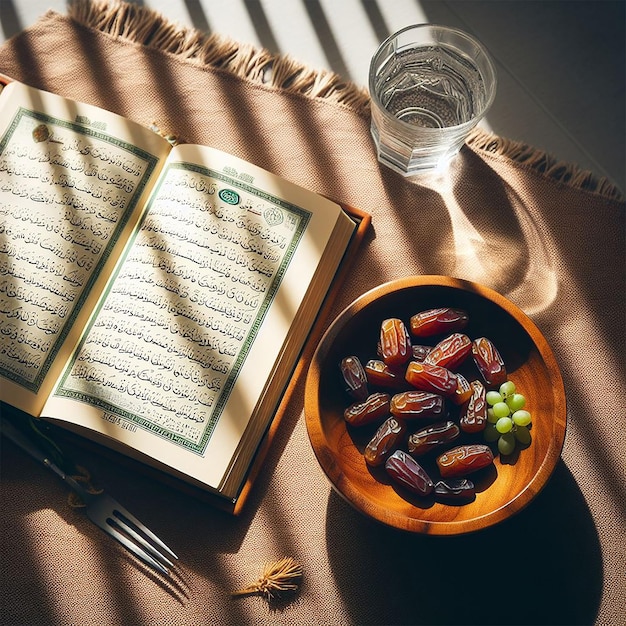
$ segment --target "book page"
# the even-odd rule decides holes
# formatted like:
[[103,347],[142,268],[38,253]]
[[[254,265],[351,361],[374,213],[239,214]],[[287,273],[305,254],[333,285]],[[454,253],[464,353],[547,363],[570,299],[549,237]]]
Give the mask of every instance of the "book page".
[[0,338],[0,399],[32,414],[38,414],[92,310],[123,242],[137,220],[150,185],[170,147],[161,137],[116,115],[14,82],[5,87],[0,98]]
[[[340,218],[349,221],[348,232],[355,227],[337,205],[233,157],[199,146],[180,146],[173,149],[148,210],[77,355],[44,413],[59,415],[130,446],[164,464],[211,487],[218,489],[263,393],[324,252]],[[72,411],[66,401],[77,401],[91,410]]]

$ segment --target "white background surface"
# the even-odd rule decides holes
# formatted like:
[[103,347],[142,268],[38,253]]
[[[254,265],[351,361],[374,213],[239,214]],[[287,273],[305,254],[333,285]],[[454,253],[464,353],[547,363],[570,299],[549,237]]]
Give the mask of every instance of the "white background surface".
[[[499,83],[495,102],[484,125],[501,136],[527,143],[614,181],[624,191],[626,187],[625,85],[626,81],[625,0],[479,0],[139,0],[135,3],[150,7],[179,24],[225,35],[233,39],[287,54],[310,67],[329,69],[354,82],[366,87],[369,61],[379,42],[405,25],[421,22],[439,23],[460,28],[481,39],[496,60]],[[67,0],[0,0],[1,41],[35,22],[48,8],[64,14]]]

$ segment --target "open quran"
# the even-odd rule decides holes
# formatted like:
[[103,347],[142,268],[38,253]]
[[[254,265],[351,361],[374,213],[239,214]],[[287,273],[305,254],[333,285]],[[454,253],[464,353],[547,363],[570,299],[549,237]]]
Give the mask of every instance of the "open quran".
[[151,129],[101,109],[9,81],[0,95],[0,400],[10,406],[84,436],[219,497],[235,508],[262,442],[284,398],[308,337],[348,251],[369,219],[251,164],[207,146],[174,144]]

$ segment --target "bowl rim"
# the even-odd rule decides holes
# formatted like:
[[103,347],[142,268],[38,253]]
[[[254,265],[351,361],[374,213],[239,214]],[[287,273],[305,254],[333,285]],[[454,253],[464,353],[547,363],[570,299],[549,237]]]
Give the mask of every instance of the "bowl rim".
[[[564,444],[567,424],[567,401],[561,372],[551,347],[533,320],[515,304],[493,289],[473,281],[441,275],[415,275],[388,281],[363,293],[341,311],[323,334],[313,354],[305,382],[304,401],[305,422],[310,442],[319,464],[335,492],[352,506],[366,516],[385,525],[415,533],[434,535],[454,535],[471,533],[496,524],[517,513],[527,506],[544,487],[559,462]],[[327,446],[322,428],[317,399],[321,374],[320,363],[336,337],[350,321],[353,315],[379,298],[394,292],[417,287],[437,287],[456,288],[476,294],[494,303],[515,319],[530,337],[548,371],[555,402],[552,435],[548,449],[532,477],[523,490],[507,502],[489,512],[471,519],[440,521],[409,518],[371,502],[360,490],[354,488],[338,466]]]

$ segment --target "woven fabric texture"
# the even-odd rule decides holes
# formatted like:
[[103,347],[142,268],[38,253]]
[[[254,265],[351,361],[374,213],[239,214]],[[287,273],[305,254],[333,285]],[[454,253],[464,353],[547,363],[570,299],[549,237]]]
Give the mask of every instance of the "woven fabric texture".
[[[409,182],[378,165],[370,136],[365,94],[332,76],[306,71],[291,60],[269,59],[230,42],[172,35],[165,27],[126,28],[138,16],[125,9],[94,27],[92,16],[106,7],[102,2],[73,18],[52,13],[0,47],[0,71],[26,83],[108,109],[191,142],[207,144],[232,153],[313,190],[372,214],[372,227],[333,306],[329,321],[360,294],[386,281],[415,274],[443,274],[480,282],[504,294],[531,316],[549,342],[562,369],[568,404],[568,428],[562,458],[546,487],[527,508],[508,521],[476,534],[446,538],[407,535],[374,523],[360,515],[332,491],[311,450],[303,416],[303,383],[296,389],[281,430],[242,514],[237,519],[80,449],[72,452],[97,480],[170,544],[181,558],[190,589],[188,598],[140,570],[132,559],[69,505],[65,485],[2,440],[1,598],[0,624],[128,625],[365,624],[622,624],[626,602],[626,506],[623,419],[625,386],[625,205],[617,188],[518,143],[477,134],[445,173]],[[304,566],[301,590],[287,599],[270,602],[259,596],[231,598],[230,593],[256,580],[265,563],[291,555]]]

